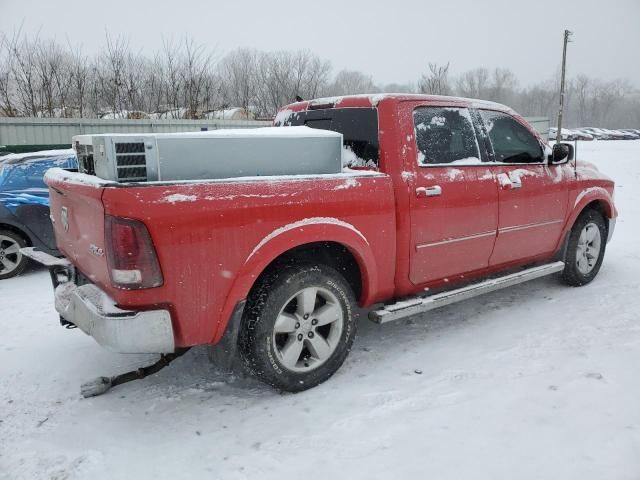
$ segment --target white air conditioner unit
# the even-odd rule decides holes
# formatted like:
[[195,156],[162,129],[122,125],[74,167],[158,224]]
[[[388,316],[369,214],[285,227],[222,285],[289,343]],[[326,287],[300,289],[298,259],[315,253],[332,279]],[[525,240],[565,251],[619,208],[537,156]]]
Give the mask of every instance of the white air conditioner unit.
[[340,172],[342,168],[342,135],[336,132],[305,127],[268,127],[248,129],[234,129],[187,133],[145,134],[102,134],[73,136],[73,144],[79,160],[79,171],[104,179],[122,182],[132,182],[215,179],[254,176],[331,174]]

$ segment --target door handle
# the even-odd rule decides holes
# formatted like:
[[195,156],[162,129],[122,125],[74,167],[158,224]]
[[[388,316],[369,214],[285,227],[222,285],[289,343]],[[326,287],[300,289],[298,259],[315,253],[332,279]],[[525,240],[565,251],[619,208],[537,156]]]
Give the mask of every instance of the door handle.
[[420,187],[416,188],[416,196],[419,197],[428,197],[439,196],[442,194],[442,190],[441,186],[437,185],[430,187]]

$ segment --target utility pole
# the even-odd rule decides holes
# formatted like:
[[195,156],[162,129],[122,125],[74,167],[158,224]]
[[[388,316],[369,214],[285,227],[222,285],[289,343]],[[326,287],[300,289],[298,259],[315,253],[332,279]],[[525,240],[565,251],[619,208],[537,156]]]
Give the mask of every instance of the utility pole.
[[560,88],[559,107],[556,138],[556,143],[560,143],[562,140],[562,124],[564,101],[565,81],[566,59],[567,45],[570,40],[570,37],[573,33],[568,30],[564,30],[563,52],[562,59],[561,82]]

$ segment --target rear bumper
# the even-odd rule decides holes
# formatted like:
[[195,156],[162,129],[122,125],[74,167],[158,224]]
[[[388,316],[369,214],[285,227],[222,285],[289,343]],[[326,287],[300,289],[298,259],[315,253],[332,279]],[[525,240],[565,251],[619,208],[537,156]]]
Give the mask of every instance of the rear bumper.
[[109,296],[95,285],[89,284],[79,286],[74,283],[74,267],[68,262],[28,248],[22,250],[23,254],[49,267],[51,272],[55,290],[55,307],[62,318],[78,327],[85,333],[91,336],[102,346],[119,353],[170,353],[175,351],[174,335],[169,311],[163,310],[133,311],[120,309]]
[[64,319],[74,324],[84,332],[94,338],[101,346],[120,353],[174,353],[175,347],[170,315],[167,310],[133,311],[123,310],[115,306],[114,302],[104,292],[94,285],[88,284],[79,287],[72,283],[68,282],[59,285],[55,291],[55,308]]

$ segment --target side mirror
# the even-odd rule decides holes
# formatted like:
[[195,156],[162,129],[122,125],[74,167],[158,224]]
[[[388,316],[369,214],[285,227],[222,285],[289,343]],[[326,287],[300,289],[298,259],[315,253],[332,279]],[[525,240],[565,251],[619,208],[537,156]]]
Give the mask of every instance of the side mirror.
[[550,163],[556,165],[562,164],[566,163],[574,158],[574,148],[572,144],[566,143],[555,143],[552,149],[552,153],[549,159]]

